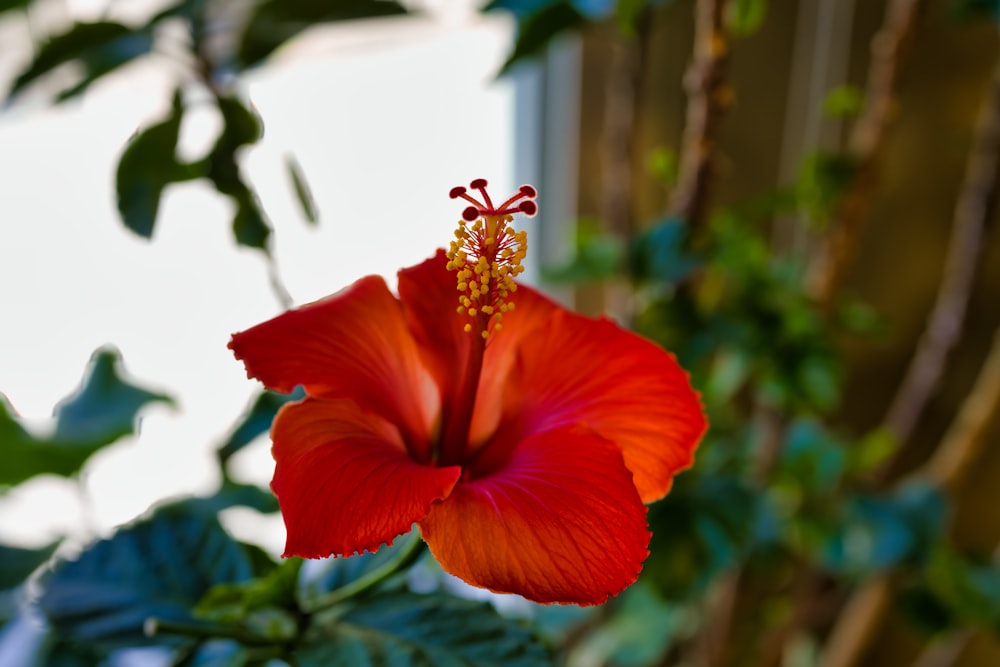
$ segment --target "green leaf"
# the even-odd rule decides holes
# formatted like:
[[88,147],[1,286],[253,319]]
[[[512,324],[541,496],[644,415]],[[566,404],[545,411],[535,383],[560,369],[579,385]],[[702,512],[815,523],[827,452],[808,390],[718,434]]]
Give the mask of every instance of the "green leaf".
[[299,667],[354,667],[358,665],[379,665],[385,667],[539,667],[551,665],[551,656],[527,627],[519,622],[501,617],[489,604],[461,599],[441,594],[427,595],[401,592],[378,596],[334,609],[330,613],[317,615],[297,651]]
[[934,549],[928,563],[926,573],[926,582],[929,590],[954,617],[963,621],[1000,628],[1000,570],[995,563],[964,557],[943,546]]
[[682,599],[702,592],[715,575],[733,565],[760,534],[763,510],[760,496],[743,481],[732,477],[717,476],[691,479],[681,476],[668,496],[650,507],[649,520],[653,535],[650,545],[651,554],[643,573],[667,599]]
[[152,33],[149,29],[134,30],[120,23],[108,22],[77,23],[66,33],[53,37],[40,47],[33,62],[16,79],[9,94],[15,95],[31,83],[61,65],[76,60],[84,67],[84,75],[78,82],[60,95],[60,100],[67,99],[83,91],[90,83],[134,59],[150,52],[153,44]]
[[244,484],[225,479],[219,489],[212,496],[191,498],[182,501],[197,510],[212,515],[234,506],[244,506],[265,514],[277,512],[279,508],[276,497],[269,491],[253,484]]
[[547,4],[536,12],[530,14],[520,21],[514,47],[500,71],[501,75],[508,72],[516,64],[542,54],[554,38],[566,31],[578,28],[586,23],[586,17],[569,0],[564,0]]
[[174,407],[175,401],[165,394],[150,391],[130,383],[123,378],[124,370],[120,353],[114,348],[103,348],[96,351],[92,357],[84,380],[79,389],[56,406],[56,430],[53,439],[87,445],[94,443],[104,444],[134,433],[136,416],[141,408],[152,402],[163,402]]
[[4,465],[0,467],[0,486],[17,484],[36,475],[46,473],[68,476],[76,473],[92,453],[120,438],[134,433],[136,417],[141,409],[153,401],[174,405],[173,399],[165,394],[149,391],[124,380],[121,356],[117,350],[102,347],[93,354],[81,386],[55,408],[56,425],[54,434],[46,438],[33,436],[21,426],[9,404],[0,394],[0,447],[3,451]]
[[304,398],[305,394],[301,388],[297,388],[292,394],[282,394],[266,390],[257,395],[252,401],[243,415],[235,425],[229,435],[216,451],[221,464],[225,465],[232,456],[255,440],[259,436],[267,432],[278,410],[288,402]]
[[641,666],[661,664],[663,655],[689,621],[684,608],[664,602],[646,582],[641,580],[623,593],[609,618],[589,632],[573,650],[573,655],[585,655],[594,665]]
[[374,553],[368,552],[347,557],[329,558],[322,562],[322,569],[303,580],[299,590],[300,605],[305,609],[315,609],[330,606],[330,599],[345,599],[356,596],[359,590],[377,592],[400,590],[405,580],[404,566],[411,561],[417,560],[423,553],[420,544],[421,538],[414,530],[410,533],[396,539],[393,545],[383,547]]
[[298,620],[299,612],[296,601],[296,593],[302,561],[299,557],[284,561],[262,577],[241,583],[215,585],[197,605],[195,612],[199,618],[237,628],[239,633],[275,643],[292,641],[299,632]]
[[17,9],[25,9],[30,5],[33,0],[0,0],[0,14],[9,11]]
[[54,629],[67,639],[108,650],[154,643],[172,643],[167,637],[147,638],[142,629],[149,618],[186,623],[195,623],[191,610],[207,591],[216,584],[248,580],[251,575],[250,561],[242,546],[228,535],[215,518],[185,509],[182,504],[159,508],[153,515],[120,530],[110,538],[94,543],[73,560],[60,562],[42,581],[38,605]]
[[578,221],[576,233],[576,251],[572,260],[561,266],[542,268],[543,281],[555,283],[575,283],[606,279],[620,274],[626,258],[625,246],[620,239],[604,232],[598,222],[587,219]]
[[725,14],[725,21],[728,28],[735,37],[745,37],[757,31],[762,24],[767,12],[767,0],[732,0],[726,5]]
[[0,591],[10,589],[23,583],[31,573],[48,560],[54,552],[60,542],[54,542],[46,546],[38,549],[32,549],[9,546],[0,544]]
[[265,250],[271,233],[271,227],[265,215],[255,194],[248,186],[245,186],[232,196],[237,206],[232,225],[235,240],[240,245]]
[[182,179],[175,154],[183,112],[181,94],[178,89],[174,94],[170,113],[164,120],[137,133],[130,140],[119,161],[116,180],[118,208],[125,226],[143,238],[152,238],[162,194],[167,185]]
[[824,112],[831,117],[838,118],[853,116],[859,113],[864,105],[864,93],[857,86],[844,85],[835,88],[828,93],[823,104]]
[[317,208],[310,188],[303,172],[300,166],[293,156],[287,155],[285,159],[286,167],[293,186],[295,194],[306,220],[313,225],[317,224],[319,217],[319,213]]
[[645,281],[652,281],[666,285],[672,285],[686,278],[700,264],[686,251],[685,244],[688,226],[678,219],[668,218],[641,233],[633,240],[630,250],[629,262],[634,279]]
[[333,3],[319,0],[263,0],[257,4],[247,23],[240,40],[237,57],[244,68],[258,64],[279,47],[306,29],[320,23],[398,15],[406,13],[405,8],[397,2],[386,0],[339,0]]

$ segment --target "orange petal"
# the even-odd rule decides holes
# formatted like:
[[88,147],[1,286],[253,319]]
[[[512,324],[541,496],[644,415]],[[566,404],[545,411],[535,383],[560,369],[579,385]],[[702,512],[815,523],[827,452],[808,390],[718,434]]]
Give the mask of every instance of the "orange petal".
[[423,536],[442,568],[471,584],[502,593],[515,593],[541,603],[601,604],[636,580],[646,555],[650,536],[646,524],[646,512],[622,460],[619,447],[583,427],[573,426],[535,435],[519,443],[505,467],[482,479],[460,482],[446,499],[433,505],[429,514],[419,524]]
[[315,558],[375,550],[411,529],[413,523],[426,515],[433,502],[447,496],[460,476],[459,467],[437,468],[420,464],[410,459],[397,428],[381,417],[361,410],[351,401],[307,400],[280,409],[272,427],[273,453],[277,465],[271,487],[278,498],[287,531],[285,555]]
[[698,396],[693,390],[686,375],[673,356],[655,344],[604,319],[596,320],[561,310],[550,317],[545,329],[520,341],[519,360],[508,381],[504,421],[517,422],[519,433],[533,433],[573,423],[583,423],[621,447],[626,467],[634,474],[635,484],[644,503],[659,499],[668,492],[674,474],[692,464],[694,451],[707,425]]
[[259,379],[268,388],[287,393],[302,384],[309,396],[333,399],[350,399],[367,409],[375,411],[402,428],[414,454],[422,460],[429,460],[429,435],[440,404],[440,395],[430,376],[422,365],[399,303],[390,292],[381,277],[368,275],[335,295],[288,312],[232,337],[229,346],[245,364],[249,376]]

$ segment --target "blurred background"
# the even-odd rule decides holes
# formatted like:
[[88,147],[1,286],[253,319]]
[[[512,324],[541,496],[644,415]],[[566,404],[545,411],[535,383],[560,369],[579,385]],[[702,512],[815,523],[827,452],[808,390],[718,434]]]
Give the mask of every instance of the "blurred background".
[[[693,469],[680,476],[670,496],[649,508],[654,542],[640,582],[597,611],[513,606],[549,642],[559,665],[1000,665],[1000,575],[995,554],[1000,538],[1000,250],[995,229],[1000,133],[999,5],[989,0],[534,0],[388,2],[384,0],[116,2],[101,0],[0,0],[0,229],[0,390],[6,398],[0,428],[0,570],[6,620],[19,618],[25,576],[55,553],[79,548],[170,497],[204,497],[232,535],[275,556],[284,542],[280,519],[265,497],[272,466],[265,431],[280,398],[257,393],[225,347],[229,334],[376,272],[388,277],[446,244],[458,214],[446,192],[481,176],[497,194],[529,181],[539,189],[540,214],[530,222],[529,280],[583,313],[608,315],[677,353],[704,398],[712,426]],[[10,621],[0,642],[0,661],[29,660],[11,637],[24,628]]]

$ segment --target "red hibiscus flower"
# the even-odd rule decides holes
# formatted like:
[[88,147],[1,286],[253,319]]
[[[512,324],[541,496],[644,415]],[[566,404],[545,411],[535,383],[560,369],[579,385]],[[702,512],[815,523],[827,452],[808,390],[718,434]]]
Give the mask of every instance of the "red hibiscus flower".
[[459,186],[450,195],[470,202],[450,250],[399,272],[397,297],[379,276],[366,276],[336,295],[288,312],[234,336],[229,346],[245,364],[249,376],[282,393],[303,385],[307,398],[281,409],[271,428],[276,469],[272,483],[287,529],[286,555],[314,558],[376,550],[416,524],[441,567],[471,584],[545,603],[600,604],[635,581],[649,550],[645,504],[665,496],[675,473],[689,465],[706,424],[697,395],[673,357],[656,345],[604,319],[592,319],[569,312],[536,291],[513,282],[525,253],[525,235],[509,227],[515,213],[535,214],[534,189],[527,185],[501,206],[493,206],[481,178],[470,185],[483,197],[480,202]]

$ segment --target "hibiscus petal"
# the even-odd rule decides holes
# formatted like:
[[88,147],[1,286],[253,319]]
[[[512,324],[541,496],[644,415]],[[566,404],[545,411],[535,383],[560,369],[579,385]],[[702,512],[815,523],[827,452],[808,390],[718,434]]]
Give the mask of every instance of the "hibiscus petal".
[[673,356],[655,344],[604,319],[596,320],[561,310],[550,317],[543,333],[524,338],[518,350],[519,359],[508,380],[504,421],[517,422],[520,434],[537,432],[572,423],[584,423],[621,447],[626,467],[631,470],[640,495],[647,504],[666,495],[676,473],[692,464],[694,451],[707,425],[698,396]]
[[483,362],[483,369],[477,394],[470,439],[473,446],[479,445],[497,429],[503,409],[503,398],[511,371],[517,360],[517,350],[526,337],[547,336],[546,326],[553,315],[565,309],[539,292],[520,284],[518,289],[509,301],[515,304],[515,310],[505,315],[502,330],[495,333],[489,340]]
[[436,468],[420,464],[410,459],[397,428],[382,418],[361,410],[352,402],[308,399],[282,407],[272,426],[273,454],[277,465],[271,487],[278,498],[287,531],[285,555],[315,558],[375,550],[411,529],[413,523],[424,517],[433,502],[449,495],[461,473],[460,467]]
[[229,346],[245,364],[249,376],[259,379],[268,388],[287,393],[302,384],[309,396],[334,399],[347,398],[382,415],[403,428],[408,442],[422,460],[429,460],[428,435],[440,404],[440,395],[430,376],[422,366],[399,303],[390,292],[381,277],[368,275],[335,295],[288,312],[232,337]]
[[470,319],[457,313],[458,297],[456,274],[447,269],[447,259],[443,250],[438,250],[435,256],[417,265],[403,269],[398,274],[398,288],[407,322],[426,366],[433,375],[445,396],[453,396],[458,389],[465,364],[471,349],[472,336],[463,329]]
[[429,515],[418,524],[424,538],[442,568],[471,584],[502,593],[515,593],[541,603],[601,604],[634,582],[648,553],[649,534],[646,524],[646,512],[623,462],[619,447],[583,426],[575,425],[534,435],[519,443],[505,466],[485,478],[460,482],[446,499],[433,505]]

